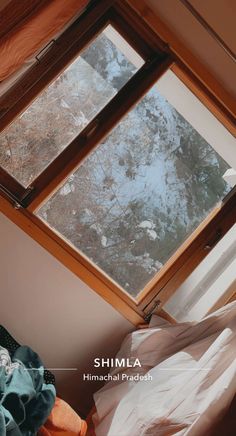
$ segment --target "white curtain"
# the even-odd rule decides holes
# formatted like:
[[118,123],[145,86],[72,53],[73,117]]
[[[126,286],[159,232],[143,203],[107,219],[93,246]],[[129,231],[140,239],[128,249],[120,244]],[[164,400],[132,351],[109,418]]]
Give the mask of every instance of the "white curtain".
[[[229,406],[236,392],[236,302],[233,302],[197,323],[185,323],[172,325],[156,315],[152,317],[149,328],[135,331],[126,337],[118,354],[117,358],[129,358],[133,363],[137,357],[141,363],[142,367],[113,369],[111,375],[120,375],[120,379],[110,381],[99,391],[94,395],[97,412],[93,417],[96,436],[139,436],[143,435],[164,436],[177,435],[208,436],[218,420]],[[122,374],[131,375],[135,374],[152,376],[152,380],[142,381],[122,380]]]

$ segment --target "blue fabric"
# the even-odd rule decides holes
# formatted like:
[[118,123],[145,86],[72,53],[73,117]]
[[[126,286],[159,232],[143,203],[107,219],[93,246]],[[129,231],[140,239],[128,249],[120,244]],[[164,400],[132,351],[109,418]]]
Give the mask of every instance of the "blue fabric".
[[0,436],[31,436],[36,435],[38,430],[45,422],[51,411],[55,401],[56,393],[53,384],[44,384],[44,369],[41,361],[39,357],[33,350],[26,346],[20,346],[14,353],[11,360],[7,362],[1,363],[0,370]]

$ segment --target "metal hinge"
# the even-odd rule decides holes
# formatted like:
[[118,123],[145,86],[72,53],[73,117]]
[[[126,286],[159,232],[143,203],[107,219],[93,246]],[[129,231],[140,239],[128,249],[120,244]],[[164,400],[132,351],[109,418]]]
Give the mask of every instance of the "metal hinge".
[[15,210],[18,210],[22,208],[22,206],[19,202],[15,201],[14,201],[12,205]]
[[6,187],[1,184],[0,185],[0,194],[1,192],[6,199],[12,204],[13,208],[18,209],[21,207],[22,207],[18,198],[13,195]]
[[0,184],[0,192],[2,192],[5,197],[9,200],[13,207],[13,208],[18,210],[19,209],[24,208],[26,207],[24,203],[27,198],[31,193],[34,189],[34,187],[33,186],[29,186],[25,191],[22,197],[20,198],[18,198],[12,193],[4,186]]
[[27,199],[30,194],[31,194],[34,189],[34,186],[31,185],[27,187],[25,191],[20,200],[23,204]]
[[[161,300],[159,299],[154,299],[154,301],[153,301],[146,306],[143,310],[144,314],[144,318],[145,322],[149,322],[153,313],[158,309],[161,304]],[[151,304],[152,304],[150,308],[146,313],[145,310],[150,304]]]

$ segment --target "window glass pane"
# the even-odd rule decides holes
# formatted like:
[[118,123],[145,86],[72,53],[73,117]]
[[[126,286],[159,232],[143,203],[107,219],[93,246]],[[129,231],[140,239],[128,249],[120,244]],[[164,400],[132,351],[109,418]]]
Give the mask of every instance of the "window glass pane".
[[64,185],[40,210],[38,215],[70,241],[92,261],[101,268],[130,294],[136,296],[161,268],[168,259],[209,213],[216,203],[224,197],[230,189],[222,177],[228,167],[226,163],[206,141],[160,93],[155,85],[136,107],[123,119],[111,133],[70,177]]
[[[109,25],[56,80],[30,105],[28,109],[0,135],[0,164],[22,184],[26,186],[42,172],[46,167],[82,130],[123,86],[137,70],[136,66],[127,57],[123,53],[112,41],[110,36],[115,32]],[[122,41],[124,46],[123,38],[116,31],[118,43]],[[130,48],[130,53],[135,52]],[[137,53],[134,59],[138,57]]]

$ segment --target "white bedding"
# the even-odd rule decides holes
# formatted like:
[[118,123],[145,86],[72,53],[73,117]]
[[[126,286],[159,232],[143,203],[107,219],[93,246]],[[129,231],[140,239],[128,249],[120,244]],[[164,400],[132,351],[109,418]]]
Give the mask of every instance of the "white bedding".
[[[185,323],[173,325],[154,314],[148,329],[137,330],[126,337],[117,358],[129,358],[132,362],[138,357],[143,367],[113,369],[112,375],[120,374],[120,380],[110,381],[99,391],[94,395],[97,412],[93,418],[97,436],[132,436],[151,435],[155,436],[184,435],[209,435],[211,428],[230,404],[236,392],[236,302],[233,302],[197,323]],[[122,380],[122,373],[129,375],[140,374],[149,374],[153,380],[141,381]]]

